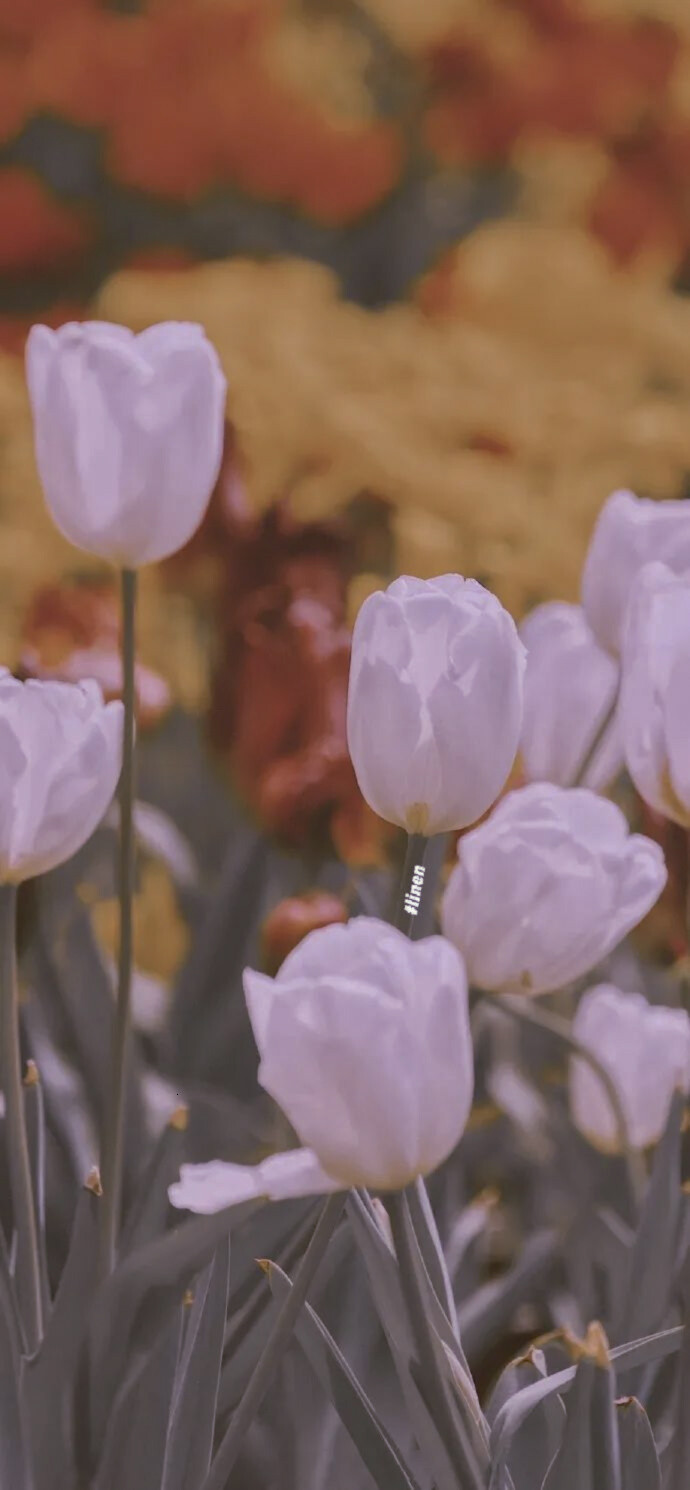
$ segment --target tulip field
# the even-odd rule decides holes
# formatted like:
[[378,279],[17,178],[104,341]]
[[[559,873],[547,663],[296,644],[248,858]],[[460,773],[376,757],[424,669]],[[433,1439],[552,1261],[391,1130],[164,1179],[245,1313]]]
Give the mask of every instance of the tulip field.
[[[168,321],[140,330],[90,320],[31,328],[25,358],[36,462],[48,516],[79,558],[108,565],[113,584],[76,579],[35,601],[21,667],[0,674],[0,1089],[0,1490],[685,1490],[690,1481],[690,1232],[687,1105],[690,1089],[690,998],[684,896],[690,805],[690,503],[615,490],[603,503],[589,538],[579,601],[546,599],[518,618],[474,575],[392,576],[362,586],[350,635],[342,581],[352,530],[292,515],[288,501],[261,515],[248,508],[235,462],[232,401],[214,344],[196,323]],[[205,719],[173,702],[139,654],[147,571],[154,564],[190,594],[231,596],[215,638]],[[362,523],[372,545],[377,508],[369,503]]]
[[0,0],[0,1341],[0,1490],[690,1490],[690,0]]

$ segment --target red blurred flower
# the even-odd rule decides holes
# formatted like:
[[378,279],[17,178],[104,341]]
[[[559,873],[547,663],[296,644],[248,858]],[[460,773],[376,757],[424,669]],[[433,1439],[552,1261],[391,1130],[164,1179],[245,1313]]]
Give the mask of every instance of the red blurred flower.
[[[106,698],[117,698],[122,692],[122,670],[119,647],[119,613],[116,597],[111,587],[104,581],[66,582],[43,586],[36,591],[28,609],[23,626],[19,670],[21,676],[72,682],[93,679],[100,684]],[[144,729],[158,722],[167,712],[171,702],[169,687],[159,674],[138,662],[135,677],[139,725]]]
[[344,923],[347,919],[347,912],[344,902],[336,895],[328,891],[316,889],[303,895],[283,899],[264,920],[261,933],[262,958],[266,970],[271,976],[275,975],[287,956],[311,931],[336,923]]
[[337,522],[300,522],[292,515],[287,496],[261,515],[253,514],[247,501],[233,431],[228,424],[223,469],[204,522],[188,547],[168,565],[169,574],[201,577],[212,597],[217,631],[217,656],[213,679],[209,723],[211,741],[226,760],[238,788],[267,829],[292,846],[319,851],[334,847],[347,862],[370,863],[380,859],[387,828],[362,801],[346,744],[346,707],[351,635],[346,624],[347,587],[352,567],[350,540]]

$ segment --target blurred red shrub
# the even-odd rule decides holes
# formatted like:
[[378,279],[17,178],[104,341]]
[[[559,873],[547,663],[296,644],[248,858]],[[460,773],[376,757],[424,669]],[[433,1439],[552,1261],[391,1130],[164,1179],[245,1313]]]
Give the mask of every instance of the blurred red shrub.
[[204,524],[185,551],[171,562],[169,573],[203,576],[202,584],[211,587],[216,630],[216,654],[209,719],[210,738],[228,764],[238,789],[269,831],[293,846],[318,852],[330,846],[349,862],[366,863],[380,860],[386,827],[362,801],[346,747],[346,706],[351,637],[346,622],[347,585],[351,569],[348,538],[336,522],[300,522],[292,516],[287,497],[259,515],[253,515],[246,501],[232,430],[228,426],[224,466]]

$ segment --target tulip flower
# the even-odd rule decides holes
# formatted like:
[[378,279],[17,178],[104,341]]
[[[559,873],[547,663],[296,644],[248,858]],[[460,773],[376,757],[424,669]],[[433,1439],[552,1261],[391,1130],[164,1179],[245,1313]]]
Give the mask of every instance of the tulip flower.
[[362,1186],[395,1191],[437,1167],[454,1149],[466,1126],[473,1095],[473,1059],[463,958],[441,937],[435,936],[412,943],[400,931],[377,919],[360,917],[344,925],[333,924],[311,932],[288,956],[274,979],[247,968],[244,977],[245,996],[260,1056],[259,1081],[283,1110],[305,1147],[251,1168],[220,1164],[186,1167],[170,1196],[175,1205],[209,1212],[256,1193],[275,1198]]
[[609,953],[652,907],[665,885],[666,871],[660,846],[640,835],[630,835],[625,817],[616,805],[586,789],[564,789],[552,784],[535,783],[508,794],[481,825],[460,839],[457,864],[449,878],[442,904],[442,930],[463,954],[471,982],[488,991],[539,994],[557,989],[584,974]]
[[35,681],[19,682],[3,669],[0,673],[0,882],[15,884],[53,868],[72,856],[87,840],[105,814],[115,791],[120,770],[123,709],[117,700],[106,705],[96,683],[73,684]]
[[413,833],[428,835],[458,829],[476,821],[498,797],[512,768],[520,736],[525,652],[512,619],[494,596],[477,582],[446,574],[430,581],[404,577],[366,599],[357,617],[353,634],[347,720],[348,744],[360,789],[367,802],[381,817]]
[[[581,607],[559,602],[549,602],[534,609],[520,625],[520,635],[527,648],[523,724],[520,751],[527,780],[547,780],[565,787],[573,785],[601,726],[614,707],[620,675],[616,662],[597,644]],[[620,772],[623,761],[618,725],[613,719],[580,784],[604,792]]]
[[678,574],[690,573],[690,505],[686,500],[660,501],[637,498],[631,491],[616,491],[607,500],[600,513],[591,539],[582,574],[581,597],[587,620],[599,644],[615,656],[621,653],[629,603],[643,565],[655,560],[661,561]]
[[[649,1004],[641,994],[622,992],[614,986],[603,984],[590,989],[579,1002],[571,1030],[578,1041],[596,1057],[615,1083],[631,1146],[640,1150],[659,1141],[665,1128],[674,1090],[690,1091],[690,1019],[684,1010]],[[615,1151],[619,1145],[615,1118],[604,1089],[590,1065],[574,1056],[570,1065],[570,1105],[574,1123],[588,1140],[604,1151]]]
[[665,565],[654,562],[643,569],[629,613],[624,645],[620,716],[623,746],[629,774],[643,799],[655,810],[685,827],[690,826],[690,579],[678,576]]
[[57,527],[76,546],[129,571],[171,555],[188,541],[202,520],[220,469],[223,442],[226,383],[215,351],[198,325],[171,322],[154,326],[137,335],[123,327],[100,322],[68,323],[55,332],[42,325],[33,326],[27,342],[26,369],[34,421],[36,459],[47,503]]

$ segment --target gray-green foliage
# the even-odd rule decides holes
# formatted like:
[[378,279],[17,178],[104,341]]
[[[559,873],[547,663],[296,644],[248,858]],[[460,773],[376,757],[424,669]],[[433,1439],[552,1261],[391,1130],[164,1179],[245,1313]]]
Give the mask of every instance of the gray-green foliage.
[[[411,1193],[402,1219],[404,1266],[398,1264],[385,1205],[365,1193],[353,1193],[229,1481],[228,1490],[599,1490],[685,1490],[690,1481],[689,1209],[683,1182],[683,1104],[675,1101],[637,1214],[621,1162],[599,1156],[574,1135],[563,1104],[563,1052],[546,1031],[515,1030],[509,1054],[515,1081],[496,1074],[490,1035],[479,1026],[477,1116],[456,1152],[424,1189]],[[216,888],[184,885],[179,900],[196,934],[164,1027],[136,1043],[128,1115],[125,1219],[118,1267],[105,1282],[97,1275],[98,1181],[92,1173],[107,1058],[110,993],[84,908],[73,892],[79,877],[109,889],[106,835],[34,891],[22,922],[23,1024],[26,1047],[40,1068],[42,1085],[25,1089],[40,1230],[48,1325],[39,1352],[27,1357],[7,1184],[0,1179],[0,1490],[203,1490],[211,1464],[293,1283],[321,1203],[246,1204],[213,1217],[181,1220],[167,1205],[167,1187],[183,1160],[251,1159],[290,1138],[254,1082],[256,1057],[240,993],[241,966],[256,957],[261,918],[279,896],[309,883],[310,871],[270,849],[224,800],[194,795],[194,751],[179,721],[188,768],[182,816],[199,861],[216,868]],[[148,1101],[151,1071],[166,1081],[188,1112],[152,1135]],[[179,747],[169,740],[141,768],[150,799],[168,810],[170,762]],[[374,876],[365,888],[384,913],[392,887]],[[426,1337],[415,1324],[410,1289],[423,1299]],[[225,837],[234,844],[224,866],[217,850]],[[325,867],[323,881],[338,885],[339,867]]]

